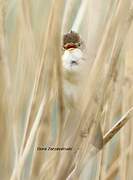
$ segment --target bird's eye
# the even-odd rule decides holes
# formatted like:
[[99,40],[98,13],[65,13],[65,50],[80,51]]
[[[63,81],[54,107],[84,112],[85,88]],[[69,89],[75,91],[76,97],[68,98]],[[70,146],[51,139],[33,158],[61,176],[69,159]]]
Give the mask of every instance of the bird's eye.
[[78,43],[78,47],[79,46],[82,44]]

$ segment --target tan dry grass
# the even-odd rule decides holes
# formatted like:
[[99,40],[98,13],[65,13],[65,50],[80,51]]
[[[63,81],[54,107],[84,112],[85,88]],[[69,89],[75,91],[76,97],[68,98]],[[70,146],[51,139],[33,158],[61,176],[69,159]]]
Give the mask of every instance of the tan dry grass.
[[[117,178],[123,180],[128,180],[132,179],[132,166],[133,160],[131,156],[133,152],[132,147],[132,108],[133,104],[132,83],[132,67],[130,66],[132,57],[132,47],[130,37],[132,37],[132,11],[131,0],[121,1],[123,0],[110,1],[106,3],[102,0],[98,0],[98,8],[105,11],[98,11],[92,0],[78,1],[68,1],[66,5],[64,1],[45,1],[36,2],[32,0],[10,1],[5,2],[1,0],[0,5],[0,95],[1,99],[0,104],[0,132],[1,136],[0,141],[3,144],[0,150],[0,160],[5,163],[0,165],[1,178],[6,180],[10,179],[14,180],[27,179],[34,180],[38,179],[43,180],[93,179],[111,180]],[[64,106],[63,81],[61,59],[61,43],[62,33],[68,30],[71,23],[74,30],[79,31],[86,39],[87,61],[91,61],[88,65],[87,69],[88,73],[83,97],[81,102],[81,112],[71,109],[70,113]],[[101,123],[104,136],[104,146],[107,142],[111,142],[107,146],[103,147],[100,152],[91,145],[91,139],[96,134],[98,123]],[[37,147],[45,145],[59,147],[73,147],[73,151],[69,152],[53,152],[37,151]],[[93,27],[89,32],[90,19],[93,14]],[[80,133],[87,130],[87,137],[83,138]],[[74,23],[72,21],[74,14],[73,9],[76,13]],[[69,127],[75,127],[74,131],[70,131]],[[54,107],[56,110],[56,117],[55,117]],[[83,23],[84,19],[88,24]],[[131,117],[127,119],[129,113]],[[120,119],[123,123],[118,123]],[[121,132],[114,136],[119,131]],[[104,16],[104,23],[102,21]],[[121,131],[122,125],[124,127]],[[124,124],[128,121],[127,125]],[[95,157],[94,159],[89,157]]]

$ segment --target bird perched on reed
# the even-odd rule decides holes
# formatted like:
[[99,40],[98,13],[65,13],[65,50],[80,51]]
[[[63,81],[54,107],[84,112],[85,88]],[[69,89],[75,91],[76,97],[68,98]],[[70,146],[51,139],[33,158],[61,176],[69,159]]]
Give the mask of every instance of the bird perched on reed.
[[81,88],[83,87],[85,71],[84,72],[86,62],[85,61],[84,50],[83,46],[83,42],[81,39],[81,38],[78,33],[72,31],[68,32],[70,33],[64,34],[63,41],[63,48],[64,52],[62,56],[63,71],[64,77],[64,87],[65,96],[67,100],[67,103],[71,104],[73,107],[77,107],[78,108],[77,100],[79,100],[80,96]]
[[[80,111],[82,107],[81,100],[84,89],[84,87],[86,80],[87,69],[86,66],[88,66],[87,57],[86,59],[85,50],[85,46],[79,34],[73,31],[71,31],[63,35],[63,52],[64,50],[62,57],[63,73],[64,79],[64,97],[67,110],[68,109],[72,112],[74,109],[75,116],[73,119],[80,117]],[[95,147],[100,148],[101,148],[102,144],[102,135],[101,131],[100,124],[98,126],[96,135],[92,143]],[[70,130],[71,128],[73,129],[75,125],[76,122],[75,122],[71,125]],[[70,122],[71,124],[72,124],[72,122]]]

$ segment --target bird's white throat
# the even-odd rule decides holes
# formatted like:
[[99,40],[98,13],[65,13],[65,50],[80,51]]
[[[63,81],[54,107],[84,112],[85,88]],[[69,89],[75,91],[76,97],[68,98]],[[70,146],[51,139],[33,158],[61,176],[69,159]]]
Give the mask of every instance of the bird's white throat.
[[84,60],[83,53],[80,49],[76,48],[71,48],[73,49],[65,50],[62,58],[63,63],[63,67],[65,71],[69,72],[73,72],[73,73],[75,72],[80,73],[80,72],[82,69],[83,63],[84,65]]

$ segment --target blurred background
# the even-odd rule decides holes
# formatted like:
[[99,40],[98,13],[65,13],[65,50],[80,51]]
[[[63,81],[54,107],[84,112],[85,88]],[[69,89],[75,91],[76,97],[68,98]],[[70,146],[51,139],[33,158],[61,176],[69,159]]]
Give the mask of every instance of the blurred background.
[[[0,0],[0,146],[0,180],[7,180],[87,180],[133,180],[133,174],[132,168],[133,164],[133,126],[132,117],[133,97],[133,65],[132,61],[133,57],[133,11],[132,0],[110,0],[106,1],[102,0],[37,0]],[[63,34],[71,30],[79,33],[84,41],[86,49],[86,55],[88,63],[86,84],[81,103],[81,113],[78,117],[79,125],[75,134],[69,129],[63,129],[66,121],[71,127],[71,121],[76,122],[77,118],[73,109],[69,111],[64,107],[63,82],[62,66],[61,62],[62,48],[62,40]],[[90,136],[94,136],[96,129],[96,125],[100,122],[104,138],[106,134],[121,118],[126,119],[127,123],[121,128],[119,128],[118,132],[113,138],[108,140],[108,144],[105,142],[101,150],[96,149],[90,145]],[[70,152],[46,151],[37,151],[37,147],[73,147],[74,151]],[[80,130],[87,126],[91,131],[87,138],[80,138]],[[91,159],[91,150],[95,151]],[[129,113],[123,118],[128,111]]]

